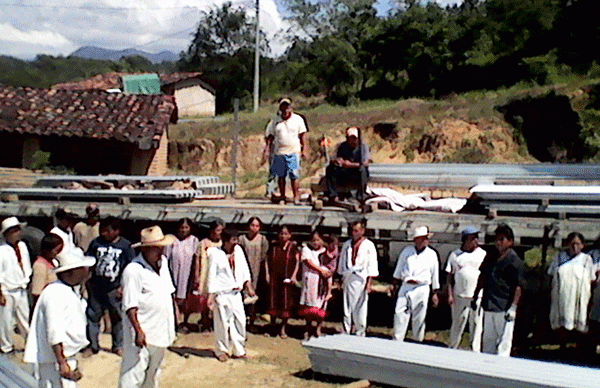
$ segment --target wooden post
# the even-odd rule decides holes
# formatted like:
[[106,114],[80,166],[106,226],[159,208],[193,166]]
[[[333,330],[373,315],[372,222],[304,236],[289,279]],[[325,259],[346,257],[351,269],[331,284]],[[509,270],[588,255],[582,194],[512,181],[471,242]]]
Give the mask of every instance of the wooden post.
[[232,182],[234,186],[233,195],[235,198],[237,187],[237,163],[238,147],[240,130],[239,119],[238,117],[239,113],[239,99],[235,97],[234,102],[234,131],[233,135],[232,156]]

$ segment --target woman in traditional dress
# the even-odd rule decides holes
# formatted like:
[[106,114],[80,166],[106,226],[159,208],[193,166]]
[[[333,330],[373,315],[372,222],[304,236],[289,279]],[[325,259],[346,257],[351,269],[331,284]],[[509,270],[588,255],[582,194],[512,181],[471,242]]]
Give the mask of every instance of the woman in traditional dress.
[[306,326],[305,339],[309,338],[313,329],[313,321],[316,325],[312,334],[317,337],[321,335],[321,326],[326,314],[327,303],[330,293],[328,280],[332,277],[333,271],[324,265],[325,261],[329,262],[326,257],[327,248],[324,240],[318,231],[314,231],[311,235],[311,240],[309,244],[303,247],[301,252],[302,272],[302,288],[298,313],[306,319]]
[[184,218],[179,220],[176,226],[176,239],[174,243],[166,248],[164,253],[168,260],[169,265],[173,281],[176,288],[175,297],[176,311],[178,330],[185,333],[189,332],[188,323],[189,316],[195,311],[191,307],[194,303],[190,303],[190,299],[199,298],[197,291],[193,289],[194,277],[194,271],[196,256],[200,243],[197,237],[192,234],[193,226],[193,222],[188,218]]
[[574,232],[568,235],[566,241],[567,249],[560,252],[550,265],[547,272],[552,278],[550,321],[553,330],[560,330],[559,334],[562,338],[566,331],[575,330],[581,332],[587,332],[587,325],[588,305],[591,297],[592,285],[596,276],[592,258],[587,254],[582,252],[585,242],[583,237],[580,233]]
[[266,282],[269,286],[269,305],[268,312],[271,316],[273,321],[277,318],[281,318],[281,326],[279,332],[280,338],[287,338],[287,322],[290,317],[295,304],[294,297],[294,291],[299,265],[299,254],[296,242],[291,240],[292,236],[287,226],[282,226],[278,234],[278,240],[273,242],[267,256],[265,271],[265,278]]
[[[264,266],[269,248],[269,243],[266,237],[260,233],[263,223],[258,217],[251,217],[248,222],[248,233],[239,237],[239,244],[243,249],[246,255],[251,273],[253,289],[258,292],[258,282],[261,274],[261,270]],[[253,325],[256,318],[256,312],[255,308],[256,304],[252,304],[249,309],[250,325]]]
[[208,294],[207,283],[209,263],[208,259],[207,250],[212,247],[221,247],[222,245],[221,235],[225,227],[225,223],[222,220],[218,219],[213,221],[209,225],[209,236],[200,241],[200,245],[196,254],[196,265],[194,289],[198,290],[199,294],[201,295],[200,304],[201,322],[200,320],[201,330],[210,330],[212,326],[212,321],[207,303]]

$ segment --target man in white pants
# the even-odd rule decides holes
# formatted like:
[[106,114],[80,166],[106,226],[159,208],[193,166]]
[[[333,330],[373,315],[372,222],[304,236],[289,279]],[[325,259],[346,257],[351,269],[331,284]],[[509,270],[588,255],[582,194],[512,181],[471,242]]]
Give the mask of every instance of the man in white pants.
[[158,225],[141,230],[141,242],[131,246],[142,251],[134,260],[125,267],[122,277],[123,293],[122,307],[125,314],[123,329],[123,353],[119,384],[119,388],[151,388],[158,387],[158,380],[166,348],[172,344],[175,338],[175,321],[172,295],[175,291],[171,278],[166,258],[162,254],[165,246],[172,244],[176,239],[170,235],[165,236]]
[[88,344],[86,333],[87,320],[85,315],[86,303],[80,292],[82,283],[89,277],[89,268],[95,264],[95,258],[85,257],[81,249],[76,248],[68,252],[60,253],[57,257],[58,265],[55,269],[58,280],[50,284],[43,290],[37,303],[32,318],[31,330],[28,336],[24,356],[24,362],[36,364],[36,376],[38,380],[38,388],[76,388],[76,381],[83,377],[77,366],[76,354]]
[[[511,228],[505,224],[500,224],[495,231],[495,245],[498,253],[483,261],[480,269],[481,273],[474,294],[475,296],[483,288],[482,307],[484,312],[483,317],[484,322],[482,344],[482,352],[508,357],[511,351],[514,327],[518,304],[520,300],[524,283],[523,274],[523,263],[512,248],[514,244],[514,234]],[[476,301],[472,300],[472,308],[477,309]]]
[[250,298],[255,296],[250,273],[246,258],[242,249],[238,244],[238,233],[233,231],[224,231],[222,235],[222,247],[211,247],[206,251],[209,259],[208,284],[208,290],[209,294],[208,305],[214,314],[214,329],[216,344],[215,354],[218,360],[222,362],[227,361],[230,352],[232,358],[247,358],[244,346],[246,339],[246,318],[242,296],[243,289]]
[[374,243],[364,237],[366,229],[365,221],[356,221],[351,224],[351,230],[352,238],[344,243],[340,255],[340,259],[337,272],[342,276],[343,286],[343,310],[344,314],[343,323],[343,331],[348,334],[352,333],[352,323],[354,323],[356,329],[355,334],[358,336],[365,336],[367,323],[368,295],[371,291],[372,277],[379,276],[377,257],[377,252]]
[[440,287],[439,280],[439,264],[437,252],[429,247],[429,239],[432,235],[426,226],[415,227],[412,233],[414,245],[405,248],[399,255],[393,276],[396,281],[396,288],[401,281],[394,316],[394,340],[404,340],[408,327],[409,321],[412,317],[412,338],[417,341],[423,341],[425,333],[425,321],[430,292],[433,288],[432,305],[437,307],[438,301],[437,291]]
[[15,323],[15,318],[21,334],[27,336],[29,328],[29,316],[30,312],[27,291],[32,272],[29,252],[25,243],[21,240],[24,223],[20,223],[16,217],[9,217],[2,222],[0,231],[4,236],[6,242],[0,246],[0,349],[4,354],[13,351],[13,338]]
[[481,352],[482,318],[482,309],[471,310],[471,303],[474,299],[479,308],[480,295],[473,295],[480,273],[479,269],[486,255],[485,251],[479,247],[478,237],[479,231],[476,227],[471,226],[464,229],[461,234],[462,247],[450,253],[445,270],[447,272],[448,302],[451,306],[452,322],[449,347],[457,349],[460,343],[467,321],[469,321],[469,325],[471,337],[471,349],[476,352]]

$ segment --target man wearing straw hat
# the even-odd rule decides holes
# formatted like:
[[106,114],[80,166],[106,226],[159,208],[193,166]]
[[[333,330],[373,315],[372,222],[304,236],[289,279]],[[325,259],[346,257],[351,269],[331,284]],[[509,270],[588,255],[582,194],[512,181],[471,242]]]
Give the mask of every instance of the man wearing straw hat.
[[437,307],[438,300],[436,292],[440,287],[439,280],[439,264],[437,252],[429,247],[429,239],[432,235],[427,226],[418,226],[412,232],[413,246],[406,247],[399,255],[393,276],[396,281],[396,287],[401,281],[394,316],[394,340],[404,340],[408,327],[409,321],[412,317],[412,338],[417,341],[423,341],[425,333],[425,320],[430,293],[433,289],[432,304]]
[[42,292],[36,305],[32,319],[31,330],[28,336],[24,356],[24,362],[36,364],[36,375],[40,387],[53,387],[69,388],[76,387],[76,383],[82,376],[77,366],[76,354],[88,344],[86,333],[85,301],[80,292],[81,284],[89,277],[89,267],[94,265],[96,259],[84,256],[82,250],[77,248],[70,251],[62,253],[57,256],[58,265],[55,270],[58,280],[48,285]]
[[22,229],[26,224],[20,223],[16,217],[9,217],[2,222],[0,231],[3,235],[6,242],[0,246],[0,349],[4,354],[13,351],[13,342],[12,337],[15,326],[15,318],[22,335],[27,335],[29,328],[28,320],[30,311],[28,301],[27,290],[32,272],[29,252],[25,243],[21,241],[22,235]]
[[166,260],[163,255],[164,248],[175,241],[173,236],[169,235],[165,236],[159,226],[152,226],[141,231],[141,242],[133,245],[132,248],[139,248],[140,254],[130,263],[126,266],[122,276],[123,294],[122,307],[125,314],[123,329],[123,355],[121,367],[119,386],[123,388],[146,387],[157,387],[161,366],[167,347],[171,345],[175,338],[175,326],[173,302],[172,295],[175,291],[171,278]]

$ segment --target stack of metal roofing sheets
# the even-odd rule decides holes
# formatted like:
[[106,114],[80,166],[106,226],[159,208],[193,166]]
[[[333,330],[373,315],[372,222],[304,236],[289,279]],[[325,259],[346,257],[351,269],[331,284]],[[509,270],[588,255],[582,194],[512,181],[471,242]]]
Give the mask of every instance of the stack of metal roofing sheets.
[[3,356],[0,356],[0,387],[13,388],[33,388],[39,386],[34,378],[34,377],[28,374],[7,358]]
[[463,388],[494,387],[528,388],[557,387],[589,388],[600,387],[599,371],[595,369],[545,362],[492,355],[378,338],[368,338],[345,335],[336,335],[312,339],[302,344],[310,351],[309,357],[314,371],[326,374],[366,380],[402,387],[423,387],[434,388],[459,387]]

